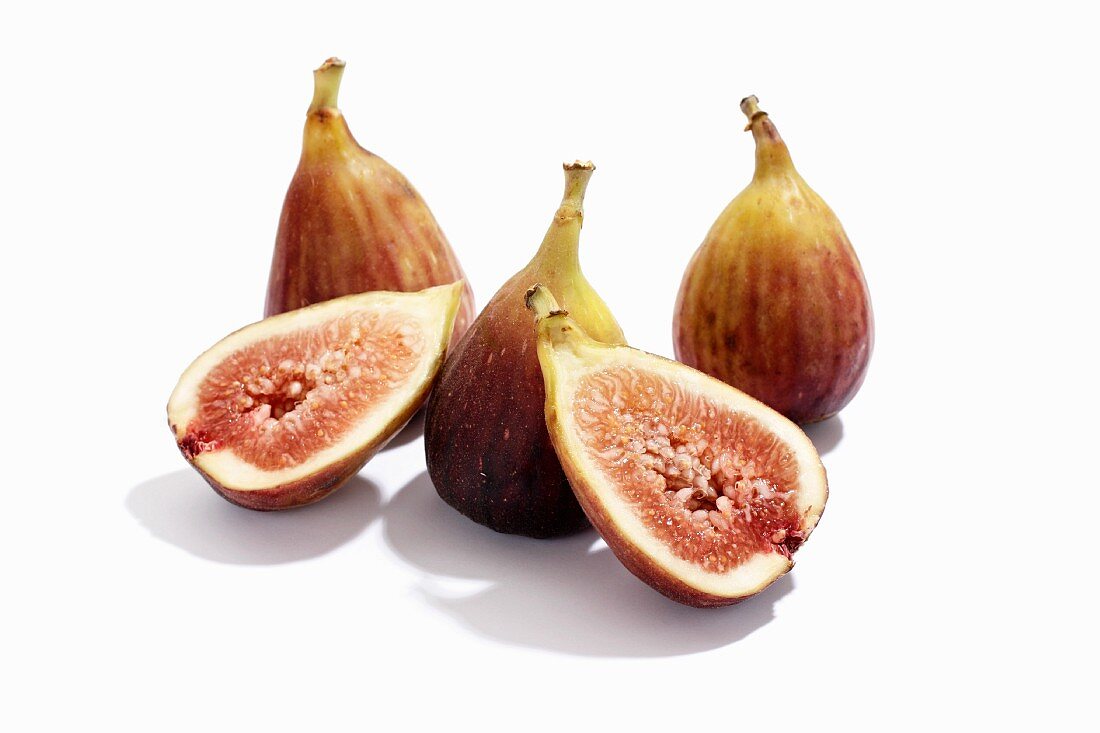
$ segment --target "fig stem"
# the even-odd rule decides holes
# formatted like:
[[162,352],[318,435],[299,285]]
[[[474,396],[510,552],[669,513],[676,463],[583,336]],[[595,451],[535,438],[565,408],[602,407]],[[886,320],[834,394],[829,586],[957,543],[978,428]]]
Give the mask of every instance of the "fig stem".
[[745,128],[745,132],[751,130],[753,121],[762,116],[767,116],[767,113],[759,108],[759,100],[755,95],[751,95],[741,100],[740,107],[748,119],[748,123]]
[[752,132],[756,146],[756,168],[754,179],[761,178],[777,172],[786,173],[794,169],[787,147],[767,112],[760,109],[758,98],[753,94],[741,100],[740,108],[749,120],[744,130]]
[[345,66],[345,62],[335,57],[330,57],[321,66],[314,71],[315,90],[312,102],[308,111],[310,114],[325,109],[337,109],[337,102],[340,85]]
[[583,162],[578,160],[571,163],[564,163],[563,168],[565,172],[565,188],[560,209],[558,213],[558,218],[567,218],[573,216],[583,216],[583,199],[590,179],[595,169],[594,164],[590,161]]
[[558,303],[549,289],[541,284],[536,283],[526,292],[525,303],[527,308],[536,314],[536,322],[553,315],[567,315],[567,312],[560,309]]
[[583,224],[583,201],[587,186],[595,167],[591,162],[576,161],[563,164],[565,175],[565,184],[563,197],[542,243],[528,267],[536,267],[537,272],[546,272],[579,273],[578,247],[580,230]]

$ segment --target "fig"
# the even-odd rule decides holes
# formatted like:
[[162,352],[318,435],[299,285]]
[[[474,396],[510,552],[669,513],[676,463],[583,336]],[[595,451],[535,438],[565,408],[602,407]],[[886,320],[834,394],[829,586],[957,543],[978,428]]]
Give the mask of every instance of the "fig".
[[624,343],[623,335],[610,310],[581,273],[578,256],[583,198],[595,166],[580,161],[565,165],[565,194],[539,250],[525,267],[501,287],[448,358],[425,412],[425,449],[429,475],[441,498],[467,517],[499,532],[541,538],[565,535],[588,526],[557,459],[543,418],[543,382],[535,350],[535,335],[523,301],[530,283],[540,281],[553,288],[594,338],[613,343]]
[[823,420],[837,413],[851,400],[863,382],[873,346],[873,317],[867,284],[855,252],[835,214],[795,170],[788,149],[768,115],[759,109],[757,97],[750,96],[741,103],[757,146],[754,179],[721,213],[686,269],[678,295],[673,326],[676,358],[756,397],[793,420],[803,424]]
[[[452,249],[422,197],[399,171],[357,143],[336,103],[345,63],[332,57],[314,71],[315,93],[307,114],[300,160],[286,195],[278,227],[266,298],[265,315],[269,316],[346,295],[370,291],[396,291],[411,292],[464,279],[463,271]],[[465,331],[474,316],[473,294],[467,283],[455,325],[455,342]]]
[[528,293],[528,305],[537,315],[537,352],[545,382],[545,420],[557,454],[585,514],[621,562],[636,576],[672,600],[698,607],[733,604],[762,590],[793,567],[792,556],[809,537],[823,512],[828,493],[825,471],[813,444],[795,423],[745,393],[690,367],[622,345],[607,345],[590,338],[578,322],[558,306],[549,290],[538,285]]
[[284,509],[315,502],[338,488],[403,427],[424,402],[444,359],[463,287],[461,282],[410,293],[374,292],[347,296],[264,319],[230,334],[195,360],[182,375],[168,403],[168,420],[181,453],[218,493],[235,504],[258,510]]

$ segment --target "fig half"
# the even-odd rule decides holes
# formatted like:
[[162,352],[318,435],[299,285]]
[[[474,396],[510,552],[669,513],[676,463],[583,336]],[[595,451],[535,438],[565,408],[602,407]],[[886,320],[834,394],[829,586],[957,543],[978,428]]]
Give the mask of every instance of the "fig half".
[[811,441],[794,423],[752,397],[693,368],[625,346],[603,344],[588,337],[542,285],[530,289],[526,301],[537,317],[538,355],[545,382],[547,427],[557,454],[581,507],[617,557],[632,573],[669,598],[694,607],[729,605],[759,592],[792,568],[792,556],[810,535],[822,514],[828,493],[825,471]]
[[341,486],[409,421],[425,400],[444,360],[463,288],[461,281],[412,293],[379,291],[343,297],[271,317],[246,327],[224,338],[194,361],[182,375],[168,403],[168,420],[182,454],[218,493],[235,504],[258,510],[284,509],[317,501]]

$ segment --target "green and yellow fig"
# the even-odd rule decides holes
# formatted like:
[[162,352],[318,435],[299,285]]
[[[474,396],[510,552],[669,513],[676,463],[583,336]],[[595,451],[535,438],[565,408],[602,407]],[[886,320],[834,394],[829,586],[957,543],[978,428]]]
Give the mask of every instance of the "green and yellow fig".
[[756,144],[756,166],[753,180],[721,213],[687,268],[679,292],[674,319],[674,348],[678,359],[756,397],[798,423],[810,423],[831,417],[849,402],[863,382],[873,346],[874,330],[870,297],[860,263],[836,215],[795,170],[789,151],[769,116],[759,109],[756,97],[750,96],[741,102]]
[[610,343],[624,343],[623,333],[606,305],[584,277],[579,267],[578,246],[584,193],[594,168],[591,163],[565,164],[565,195],[541,246],[531,262],[499,289],[449,356],[427,406],[425,416],[425,447],[429,475],[441,498],[464,515],[499,532],[542,538],[572,533],[588,525],[571,490],[548,435],[543,410],[545,395],[530,317],[525,306],[525,292],[534,281],[550,286],[575,317],[595,339]]
[[[345,63],[332,57],[314,71],[315,93],[307,113],[301,158],[286,195],[279,224],[267,291],[266,317],[349,294],[378,290],[412,292],[465,279],[462,268],[439,226],[423,199],[399,171],[357,143],[336,103]],[[473,295],[467,281],[454,329],[455,341],[464,333],[474,315]]]

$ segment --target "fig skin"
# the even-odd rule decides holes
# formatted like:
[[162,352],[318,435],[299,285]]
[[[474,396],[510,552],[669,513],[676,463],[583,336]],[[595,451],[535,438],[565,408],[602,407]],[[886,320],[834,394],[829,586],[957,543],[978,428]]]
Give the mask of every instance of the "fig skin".
[[[411,292],[466,279],[458,259],[424,200],[399,171],[357,143],[336,103],[345,62],[331,57],[315,71],[315,93],[305,124],[301,157],[285,198],[277,232],[264,313],[269,316],[349,294],[378,290]],[[453,336],[456,343],[474,319],[474,298],[467,280]]]
[[[241,329],[223,339],[193,362],[181,377],[168,403],[168,423],[181,454],[217,493],[233,504],[258,511],[273,511],[303,506],[321,500],[344,485],[407,424],[424,403],[441,370],[461,297],[463,284],[458,282],[415,293],[374,292],[347,296],[268,318]],[[209,437],[194,432],[192,420],[198,408],[198,390],[207,374],[238,348],[295,331],[316,328],[318,322],[337,317],[365,304],[388,298],[404,299],[436,320],[420,320],[432,330],[425,345],[428,359],[423,366],[423,380],[409,384],[412,388],[403,391],[396,410],[382,421],[374,423],[366,441],[350,444],[347,453],[326,464],[318,465],[292,480],[257,488],[230,485],[205,466],[206,453],[220,449],[208,443]]]
[[873,346],[874,326],[869,292],[858,258],[835,214],[796,172],[787,147],[767,114],[759,110],[755,96],[741,101],[756,143],[756,168],[752,182],[722,212],[686,269],[677,299],[673,328],[676,358],[754,396],[796,422],[804,424],[823,420],[839,412],[853,397],[863,383]]
[[612,343],[624,343],[623,333],[608,308],[581,273],[578,256],[578,241],[583,219],[582,200],[594,165],[579,162],[565,165],[566,186],[563,200],[540,248],[529,264],[501,287],[448,358],[425,411],[425,448],[428,473],[441,498],[465,516],[498,532],[543,538],[572,534],[588,526],[552,446],[543,415],[545,396],[530,317],[524,303],[527,288],[535,281],[551,284],[595,338]]
[[[688,366],[623,345],[601,344],[589,338],[567,311],[560,309],[551,292],[539,283],[528,290],[527,305],[536,318],[537,350],[546,387],[545,419],[554,446],[572,488],[585,514],[616,557],[632,574],[663,595],[683,605],[702,608],[733,605],[759,593],[794,568],[792,559],[775,553],[763,556],[765,567],[745,580],[740,578],[731,586],[722,586],[722,576],[702,582],[674,560],[670,562],[667,549],[654,555],[652,540],[646,552],[648,528],[621,508],[615,510],[617,489],[585,467],[587,447],[575,437],[576,426],[570,417],[572,388],[579,371],[611,365],[635,365],[664,374],[668,380],[712,396],[764,422],[793,451],[800,467],[800,482],[809,505],[802,517],[801,529],[807,541],[822,516],[828,496],[828,481],[815,447],[798,426],[758,400]],[[712,585],[710,590],[699,585]]]
[[[361,450],[315,473],[296,481],[262,490],[240,491],[224,486],[215,478],[192,462],[192,466],[215,491],[226,500],[241,507],[257,511],[276,511],[304,506],[319,501],[339,489],[360,471],[366,463],[392,439],[411,418],[410,414],[397,417],[384,432],[384,439],[366,446]],[[176,427],[170,424],[170,428],[176,433]]]

